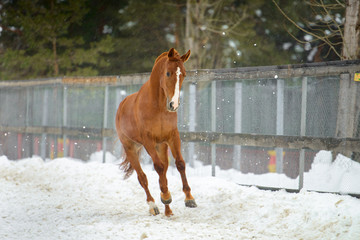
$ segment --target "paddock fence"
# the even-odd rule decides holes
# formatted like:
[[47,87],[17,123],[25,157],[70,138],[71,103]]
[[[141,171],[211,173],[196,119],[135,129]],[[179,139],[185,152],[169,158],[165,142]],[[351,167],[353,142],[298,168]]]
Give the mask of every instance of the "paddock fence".
[[[321,150],[351,154],[352,158],[358,161],[360,153],[360,88],[356,73],[360,72],[360,61],[336,61],[330,62],[293,65],[188,71],[181,92],[181,104],[178,114],[178,126],[183,143],[182,148],[183,154],[188,164],[196,169],[199,164],[209,166],[209,172],[197,174],[217,176],[217,171],[232,169],[244,174],[260,175],[273,172],[284,175],[291,179],[297,179],[297,185],[289,188],[302,189],[304,182],[304,173],[309,172],[317,152]],[[118,105],[126,96],[135,92],[149,79],[149,73],[98,77],[68,77],[12,81],[0,81],[0,155],[5,155],[10,159],[16,160],[38,155],[45,159],[69,157],[90,161],[93,152],[102,151],[104,163],[110,160],[106,152],[110,152],[119,159],[123,155],[121,145],[116,136],[114,120]],[[344,100],[344,84],[348,89],[349,94]],[[142,157],[142,161],[149,162],[149,158],[145,152]],[[271,187],[285,187],[280,185]]]

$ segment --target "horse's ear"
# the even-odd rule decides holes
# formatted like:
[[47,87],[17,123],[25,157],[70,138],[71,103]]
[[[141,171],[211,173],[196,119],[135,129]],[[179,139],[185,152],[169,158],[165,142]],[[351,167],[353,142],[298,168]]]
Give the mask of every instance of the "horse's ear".
[[191,52],[189,49],[188,52],[182,56],[181,55],[181,59],[184,63],[189,59]]
[[176,49],[172,48],[168,51],[168,58],[173,58],[175,55],[175,50]]

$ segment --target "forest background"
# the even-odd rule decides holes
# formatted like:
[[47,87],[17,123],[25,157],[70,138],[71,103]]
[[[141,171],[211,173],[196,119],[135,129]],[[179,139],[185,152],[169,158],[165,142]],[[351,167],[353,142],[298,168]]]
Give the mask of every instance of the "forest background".
[[229,68],[249,66],[274,65],[338,60],[343,59],[341,54],[346,5],[345,1],[333,0],[296,0],[292,1],[274,0],[153,0],[149,1],[123,0],[104,0],[100,1],[88,0],[2,0],[0,4],[0,80],[40,78],[63,76],[81,76],[114,75],[144,72],[150,72],[154,61],[158,55],[172,47],[176,48],[181,54],[191,48],[192,55],[186,69],[202,69]]

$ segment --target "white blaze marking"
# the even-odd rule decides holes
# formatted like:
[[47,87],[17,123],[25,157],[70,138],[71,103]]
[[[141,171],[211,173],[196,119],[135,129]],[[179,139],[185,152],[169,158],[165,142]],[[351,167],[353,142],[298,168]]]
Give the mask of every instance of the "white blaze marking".
[[156,207],[157,207],[155,203],[151,201],[150,201],[148,202],[147,202],[150,208],[151,209],[152,209]]
[[177,81],[176,82],[174,94],[171,100],[174,104],[173,105],[174,109],[177,109],[179,105],[180,88],[179,86],[180,82],[180,76],[181,72],[179,67],[177,67],[176,76]]
[[149,211],[152,215],[156,215],[155,209],[157,209],[157,207],[155,203],[151,201],[149,202],[148,203],[149,207]]

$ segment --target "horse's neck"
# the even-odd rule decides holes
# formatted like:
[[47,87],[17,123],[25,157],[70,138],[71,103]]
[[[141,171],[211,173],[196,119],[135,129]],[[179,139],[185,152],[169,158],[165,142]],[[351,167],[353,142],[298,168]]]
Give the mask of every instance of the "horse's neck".
[[163,77],[164,74],[163,73],[164,69],[162,65],[160,64],[156,64],[153,69],[151,73],[149,81],[147,87],[150,94],[148,100],[155,102],[153,103],[157,103],[156,105],[160,104],[165,106],[164,102],[166,102],[166,98],[162,88],[161,89],[160,83],[161,79],[159,78]]

